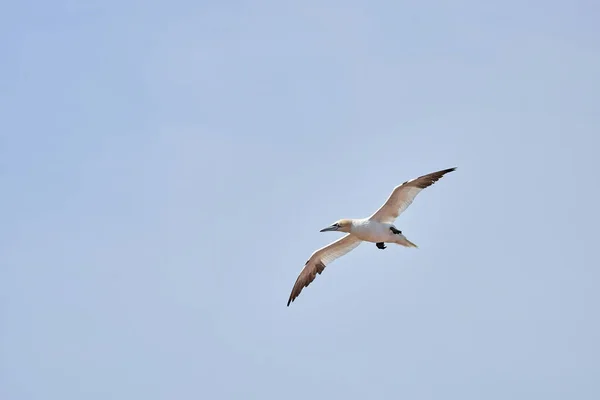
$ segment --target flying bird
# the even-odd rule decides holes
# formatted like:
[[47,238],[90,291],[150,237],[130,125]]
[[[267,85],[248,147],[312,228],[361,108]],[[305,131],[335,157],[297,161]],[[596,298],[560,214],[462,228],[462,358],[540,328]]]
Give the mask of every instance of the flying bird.
[[409,180],[394,188],[387,200],[376,212],[367,218],[355,219],[340,219],[329,226],[320,230],[320,232],[334,231],[345,232],[345,236],[315,251],[304,265],[292,289],[287,306],[297,298],[304,287],[308,286],[315,278],[317,273],[321,274],[327,265],[354,249],[364,241],[375,243],[378,249],[387,249],[386,243],[392,243],[407,247],[418,247],[408,239],[402,232],[394,226],[394,222],[398,216],[410,206],[417,195],[424,189],[432,185],[446,174],[455,170],[455,167],[423,175],[415,179]]

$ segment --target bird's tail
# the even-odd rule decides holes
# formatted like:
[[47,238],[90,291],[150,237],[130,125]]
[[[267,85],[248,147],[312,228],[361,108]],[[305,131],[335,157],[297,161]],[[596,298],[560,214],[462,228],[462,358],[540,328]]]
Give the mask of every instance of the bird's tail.
[[418,246],[406,238],[403,234],[399,234],[397,239],[395,243],[403,246],[406,247],[418,248]]

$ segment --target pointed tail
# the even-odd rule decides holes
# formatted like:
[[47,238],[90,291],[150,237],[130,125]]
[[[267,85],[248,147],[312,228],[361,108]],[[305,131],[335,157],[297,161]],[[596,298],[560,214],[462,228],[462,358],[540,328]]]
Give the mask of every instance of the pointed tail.
[[397,235],[399,236],[396,242],[396,243],[405,247],[418,248],[418,246],[409,240],[403,235],[401,234],[402,235]]

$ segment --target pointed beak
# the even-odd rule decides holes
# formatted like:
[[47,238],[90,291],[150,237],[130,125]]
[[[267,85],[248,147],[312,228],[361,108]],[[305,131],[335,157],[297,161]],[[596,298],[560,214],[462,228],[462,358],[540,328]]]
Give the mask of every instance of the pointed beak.
[[331,226],[321,229],[320,232],[334,231],[338,230],[338,227],[334,225],[331,225]]

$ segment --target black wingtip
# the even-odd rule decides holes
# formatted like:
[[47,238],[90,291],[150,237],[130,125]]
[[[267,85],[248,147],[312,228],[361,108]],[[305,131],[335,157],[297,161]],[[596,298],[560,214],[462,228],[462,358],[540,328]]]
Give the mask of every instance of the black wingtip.
[[456,167],[452,167],[450,168],[449,168],[442,170],[438,172],[442,176],[448,173],[455,171],[458,168]]

